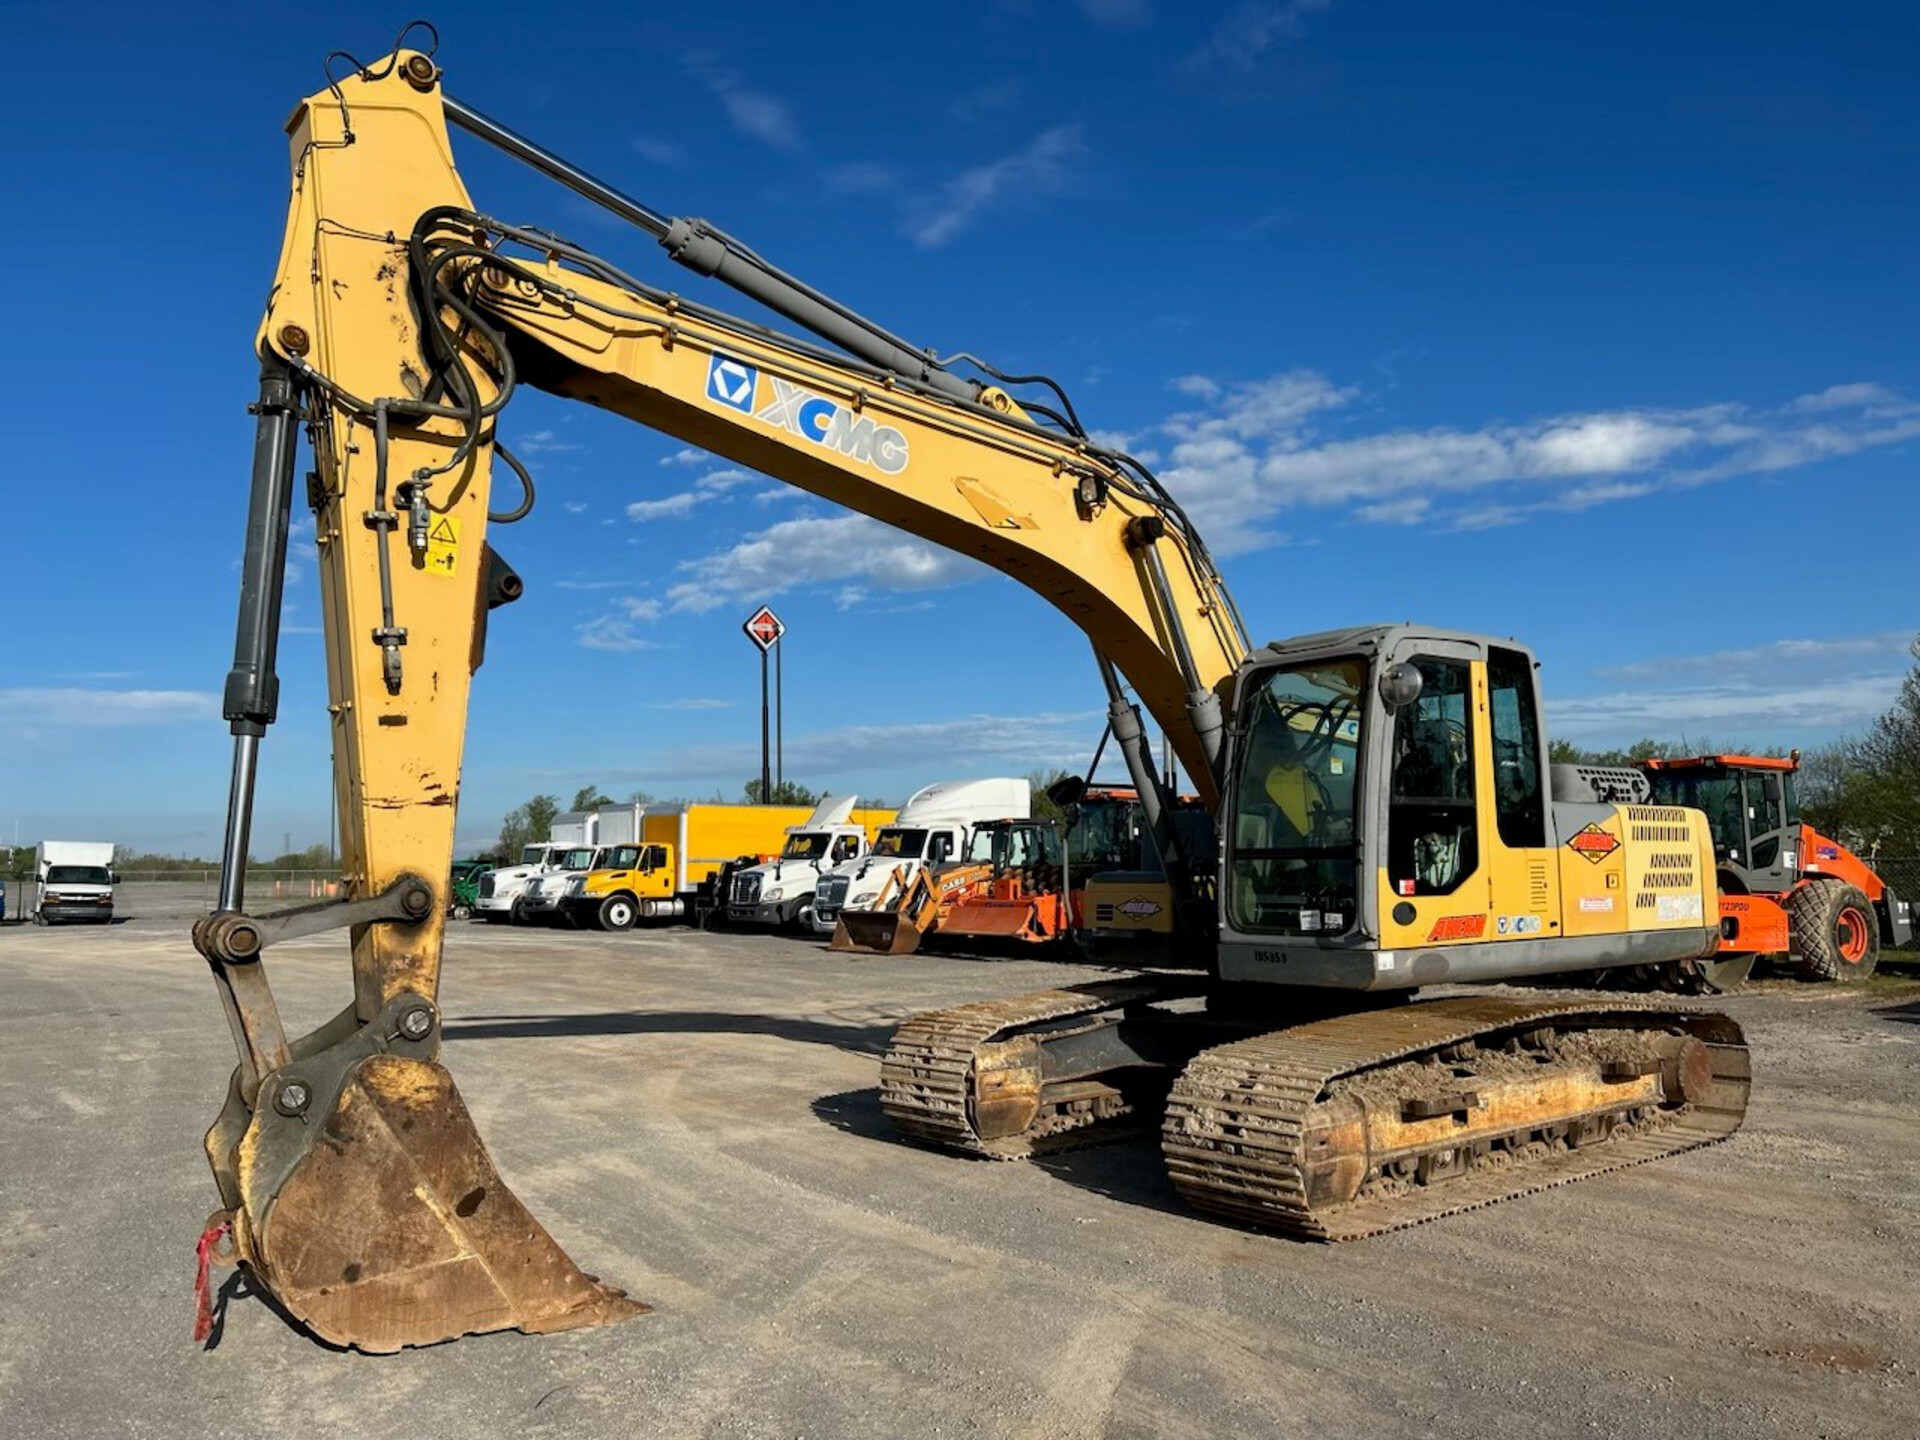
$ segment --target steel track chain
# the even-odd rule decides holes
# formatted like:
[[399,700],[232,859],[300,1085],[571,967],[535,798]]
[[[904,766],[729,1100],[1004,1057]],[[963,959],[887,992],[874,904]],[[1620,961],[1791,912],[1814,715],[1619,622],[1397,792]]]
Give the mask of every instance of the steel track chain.
[[986,1140],[975,1131],[971,1101],[976,1048],[1010,1032],[1195,992],[1190,976],[1175,980],[1148,978],[1096,982],[923,1013],[902,1022],[882,1062],[880,1097],[883,1111],[908,1137],[944,1148],[996,1159],[1011,1160],[1110,1139],[1113,1129],[1100,1124],[1097,1136],[1089,1128],[1127,1114],[1125,1105],[1043,1113],[1040,1122],[1021,1135]]
[[[1217,1047],[1199,1054],[1174,1082],[1163,1126],[1162,1147],[1170,1177],[1185,1199],[1200,1208],[1303,1237],[1331,1241],[1356,1239],[1417,1224],[1717,1142],[1736,1131],[1744,1116],[1750,1082],[1749,1057],[1738,1026],[1722,1014],[1639,1003],[1575,1002],[1543,1003],[1499,997],[1417,1002],[1397,1010],[1341,1016]],[[1308,1112],[1335,1080],[1493,1033],[1544,1025],[1560,1028],[1597,1026],[1671,1029],[1677,1023],[1707,1043],[1712,1065],[1711,1092],[1657,1128],[1503,1167],[1488,1166],[1398,1195],[1366,1196],[1316,1215],[1306,1200],[1304,1147]]]

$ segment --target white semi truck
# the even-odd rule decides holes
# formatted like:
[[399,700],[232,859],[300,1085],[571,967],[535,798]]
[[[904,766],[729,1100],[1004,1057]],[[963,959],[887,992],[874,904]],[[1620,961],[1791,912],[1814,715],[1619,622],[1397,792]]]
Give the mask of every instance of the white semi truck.
[[729,923],[780,927],[806,923],[818,881],[825,872],[866,854],[875,828],[853,819],[858,797],[822,800],[805,822],[788,828],[780,854],[770,861],[734,872],[725,913]]
[[481,878],[474,907],[475,917],[495,923],[526,921],[525,901],[528,888],[537,878],[565,868],[562,862],[575,849],[595,846],[599,817],[598,812],[563,812],[553,820],[548,840],[523,845],[519,863],[495,869]]
[[114,846],[111,842],[42,841],[36,848],[37,899],[33,917],[37,924],[47,924],[74,921],[112,922],[113,914],[113,889],[117,879],[113,872]]
[[882,828],[868,854],[834,867],[818,879],[809,913],[811,929],[820,934],[832,934],[843,909],[870,910],[888,888],[900,894],[923,865],[936,866],[963,858],[974,825],[992,820],[1029,818],[1031,811],[1031,786],[1025,778],[1004,777],[935,783],[913,793],[892,823]]

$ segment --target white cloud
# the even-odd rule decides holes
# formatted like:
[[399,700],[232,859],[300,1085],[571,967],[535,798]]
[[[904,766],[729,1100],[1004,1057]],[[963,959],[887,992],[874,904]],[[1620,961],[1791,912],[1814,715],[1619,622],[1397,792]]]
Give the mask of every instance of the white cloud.
[[624,588],[631,588],[633,582],[626,580],[599,580],[593,581],[562,580],[553,582],[555,588],[564,590],[585,591]]
[[[1232,387],[1208,376],[1178,376],[1171,387],[1204,402],[1204,408],[1173,415],[1160,427],[1173,441],[1164,481],[1223,555],[1276,543],[1271,521],[1291,507],[1345,508],[1365,523],[1430,523],[1457,530],[1513,524],[1546,512],[1579,510],[1640,498],[1660,490],[1789,468],[1920,438],[1920,404],[1876,384],[1836,386],[1771,409],[1735,403],[1681,409],[1637,408],[1561,415],[1465,430],[1442,426],[1329,439],[1320,432],[1334,413],[1351,407],[1360,393],[1304,369]],[[1473,495],[1474,503],[1448,507]]]
[[554,430],[544,429],[514,438],[508,448],[517,454],[526,455],[550,453],[577,452],[584,448],[581,444],[563,441]]
[[1210,401],[1216,399],[1221,394],[1222,388],[1216,380],[1203,374],[1189,374],[1176,377],[1168,382],[1169,388],[1179,393],[1198,399]]
[[687,466],[717,463],[717,458],[706,451],[695,447],[685,447],[661,458],[657,463],[662,466]]
[[1216,24],[1205,43],[1182,60],[1182,67],[1193,72],[1212,73],[1222,68],[1249,70],[1276,41],[1297,34],[1305,17],[1327,8],[1332,0],[1245,0],[1226,13]]
[[170,690],[110,690],[75,687],[24,687],[0,689],[0,738],[17,738],[24,734],[81,727],[90,728],[130,727],[206,721],[220,718],[220,699],[214,693]]
[[683,62],[687,72],[701,81],[720,102],[734,128],[747,137],[783,150],[798,151],[805,148],[805,141],[797,121],[784,101],[750,85],[740,73],[703,53],[686,55]]
[[[1084,768],[1104,714],[1095,709],[1011,715],[982,713],[899,725],[854,724],[830,730],[787,735],[784,746],[785,770],[814,784],[846,778],[856,783],[877,772],[914,767],[924,774],[929,756],[938,756],[943,773],[1021,774],[1042,767]],[[614,769],[598,776],[601,784],[701,790],[718,783],[730,789],[759,768],[758,740],[690,746],[643,757],[635,769]]]
[[679,168],[687,162],[686,148],[677,143],[650,135],[638,135],[631,138],[631,146],[638,155],[654,165],[671,168]]
[[569,514],[581,514],[586,512],[589,507],[588,502],[568,501],[563,503],[563,507]]
[[985,573],[974,561],[919,540],[867,516],[847,515],[828,518],[802,517],[783,521],[746,537],[728,549],[682,563],[678,570],[687,577],[667,588],[667,600],[672,610],[700,613],[732,600],[762,600],[798,587],[862,585],[899,589],[935,588],[978,577]]
[[624,507],[628,519],[637,521],[670,518],[685,518],[698,506],[714,497],[697,491],[685,491],[655,499],[633,502]]
[[1628,682],[1681,675],[1700,675],[1758,685],[1788,672],[1797,679],[1851,669],[1876,662],[1896,673],[1901,668],[1916,638],[1913,631],[1899,630],[1821,639],[1786,638],[1761,645],[1651,660],[1595,671],[1604,678]]
[[1763,687],[1713,686],[1674,690],[1620,691],[1548,703],[1548,714],[1554,733],[1576,739],[1626,742],[1647,735],[1702,741],[1712,738],[1735,742],[1768,741],[1777,735],[1809,732],[1834,733],[1864,726],[1888,707],[1899,690],[1901,676],[1865,675],[1808,685]]
[[676,711],[709,711],[732,708],[733,702],[723,699],[700,697],[684,697],[666,701],[650,703],[646,708]]
[[629,519],[637,521],[672,518],[684,518],[700,506],[719,500],[736,487],[755,478],[748,472],[733,467],[711,472],[695,481],[693,489],[654,499],[632,502],[624,508]]
[[1550,701],[1549,718],[1555,734],[1602,743],[1627,743],[1646,735],[1704,743],[1772,743],[1865,727],[1894,701],[1914,654],[1914,631],[1885,631],[1820,639],[1788,638],[1760,644],[1640,661],[1593,672],[1613,688],[1577,698]]
[[1086,154],[1079,125],[1061,125],[1043,132],[1017,152],[966,170],[909,205],[904,233],[923,249],[945,246],[985,211],[1011,198],[1026,204],[1063,193],[1072,183],[1071,165]]
[[1009,109],[1023,97],[1026,91],[1025,81],[1019,76],[1008,74],[999,79],[953,98],[948,105],[949,113],[964,123],[972,123],[988,115]]
[[578,642],[583,648],[622,653],[658,648],[658,643],[638,634],[638,626],[657,620],[664,610],[660,601],[641,597],[627,596],[616,600],[614,610],[592,618],[576,627]]
[[1152,9],[1150,0],[1077,0],[1078,6],[1085,17],[1096,25],[1116,29],[1140,29],[1152,24]]

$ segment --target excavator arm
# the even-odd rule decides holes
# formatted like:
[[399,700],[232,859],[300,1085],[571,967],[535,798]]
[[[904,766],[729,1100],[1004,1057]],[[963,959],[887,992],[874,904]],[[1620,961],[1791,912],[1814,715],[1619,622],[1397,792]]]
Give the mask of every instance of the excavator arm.
[[[194,932],[215,975],[240,1056],[226,1105],[206,1140],[224,1206],[210,1227],[286,1310],[325,1339],[379,1352],[491,1329],[553,1330],[613,1321],[645,1308],[580,1272],[501,1182],[440,1059],[439,970],[470,677],[482,660],[488,611],[518,596],[521,581],[491,547],[490,528],[526,513],[534,484],[497,434],[504,410],[521,383],[597,405],[983,562],[1037,591],[1091,637],[1117,734],[1144,793],[1153,780],[1123,674],[1211,802],[1217,788],[1221,688],[1247,654],[1237,617],[1197,533],[1145,468],[1086,439],[1069,413],[1046,425],[1000,385],[966,378],[811,289],[705,223],[661,217],[444,95],[430,55],[402,50],[304,101],[290,121],[294,181],[283,250],[258,342],[262,380],[236,654],[224,701],[235,743],[219,906]],[[244,882],[258,745],[277,709],[275,642],[300,428],[314,456],[303,496],[315,513],[346,899],[276,916],[246,912]],[[449,118],[652,232],[677,262],[719,279],[821,338],[804,342],[645,284],[556,236],[488,219],[475,209],[453,163]],[[274,941],[337,928],[351,933],[353,1002],[309,1036],[288,1039],[261,958]]]

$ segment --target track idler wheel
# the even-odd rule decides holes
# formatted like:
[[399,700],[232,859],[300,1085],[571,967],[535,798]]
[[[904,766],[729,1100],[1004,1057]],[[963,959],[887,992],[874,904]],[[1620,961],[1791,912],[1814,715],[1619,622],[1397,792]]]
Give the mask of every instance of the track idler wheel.
[[315,1070],[325,1055],[297,1061],[264,1080],[237,1146],[221,1154],[239,1092],[208,1137],[209,1152],[232,1205],[235,1250],[255,1279],[282,1308],[324,1341],[381,1353],[487,1331],[552,1332],[612,1323],[650,1309],[583,1273],[503,1183],[446,1068],[431,1060],[378,1052],[352,1061],[331,1096],[320,1095]]

